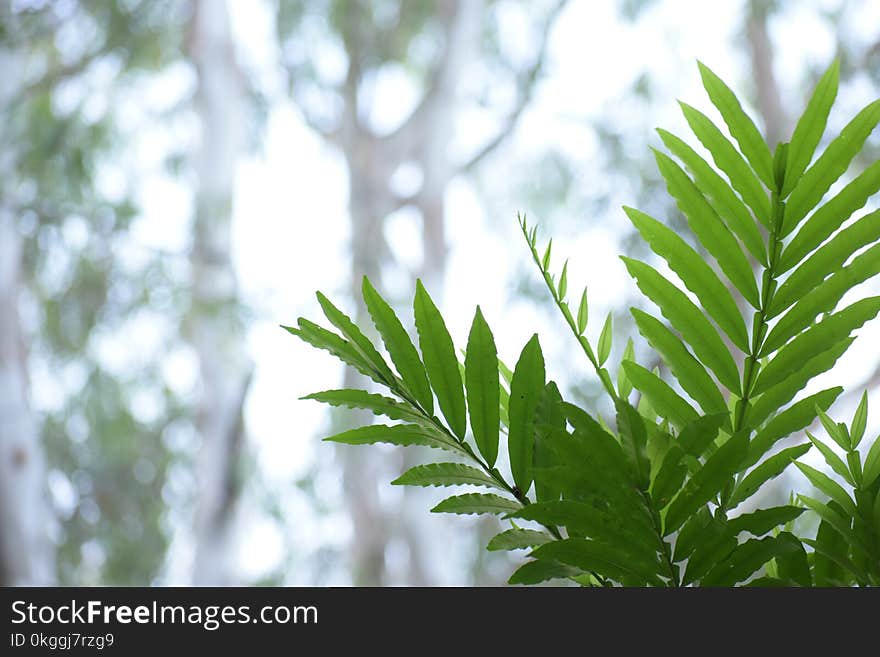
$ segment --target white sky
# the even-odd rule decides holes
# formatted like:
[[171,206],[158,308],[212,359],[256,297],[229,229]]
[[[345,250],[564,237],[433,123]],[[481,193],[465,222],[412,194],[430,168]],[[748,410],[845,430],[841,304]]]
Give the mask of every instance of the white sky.
[[[319,458],[330,458],[329,448],[317,441],[327,416],[322,405],[296,399],[306,393],[339,386],[341,370],[330,356],[307,346],[277,328],[303,315],[316,320],[321,316],[313,295],[318,288],[350,308],[341,293],[347,271],[347,175],[342,158],[304,126],[273,70],[276,56],[271,18],[263,2],[230,0],[242,60],[257,68],[263,85],[275,94],[261,149],[242,160],[235,192],[234,229],[235,255],[243,294],[255,313],[247,344],[257,369],[246,411],[251,446],[267,488],[283,492]],[[682,98],[715,116],[702,90],[695,61],[698,57],[738,90],[748,76],[737,32],[742,1],[714,2],[683,0],[659,2],[634,26],[617,20],[612,2],[574,1],[566,10],[554,32],[546,79],[504,154],[504,160],[521,161],[553,145],[588,166],[598,146],[587,121],[608,113],[638,75],[647,71],[658,91],[652,117],[630,117],[634,138],[645,143],[644,159],[652,160],[648,145],[659,145],[652,127],[660,125],[687,136],[675,99]],[[456,343],[463,346],[475,304],[480,303],[496,333],[501,356],[513,363],[523,342],[535,331],[541,332],[551,375],[568,382],[567,369],[583,367],[579,359],[569,360],[577,346],[562,328],[562,319],[509,299],[509,281],[514,270],[531,266],[512,212],[530,208],[491,208],[491,212],[509,212],[509,218],[487,217],[486,206],[468,180],[457,180],[448,188],[448,233],[451,249],[443,309]],[[140,193],[145,209],[134,236],[139,244],[180,252],[186,248],[191,196],[185,183],[160,172],[160,162],[169,149],[189,139],[185,124],[178,133],[161,125],[154,137],[139,141]],[[584,218],[578,238],[554,245],[557,262],[570,255],[569,288],[578,291],[585,282],[590,286],[592,336],[596,337],[606,311],[634,289],[617,257],[622,211],[611,217]],[[323,518],[308,508],[299,494],[284,501],[291,518],[288,528],[249,511],[242,569],[255,576],[282,558],[287,543],[306,553],[322,543],[343,544],[350,530],[342,517]],[[825,65],[832,55],[833,41],[825,23],[814,17],[817,3],[800,3],[785,20],[772,25],[778,46],[778,74],[786,91],[794,91],[806,64]],[[877,323],[863,330],[861,339],[835,372],[834,381],[859,381],[875,365],[880,327]],[[377,87],[374,117],[392,117],[412,91],[399,76],[390,75]],[[191,82],[191,73],[181,66],[168,72],[156,87],[157,98],[134,99],[148,108],[178,96]],[[417,224],[404,215],[395,218],[389,238],[404,262],[417,247]],[[880,3],[865,2],[862,18],[852,27],[854,36],[874,36],[880,21]],[[459,121],[457,142],[469,143],[484,133],[479,118]],[[186,354],[172,354],[169,366],[177,376],[190,381],[193,364]],[[864,98],[864,90],[840,92],[848,107],[839,116],[851,115]],[[308,573],[293,572],[290,583],[309,584]],[[445,573],[447,583],[463,583],[461,571]],[[344,571],[331,575],[332,583],[347,583]],[[619,354],[626,339],[619,339],[614,354]],[[168,571],[172,581],[182,564]]]

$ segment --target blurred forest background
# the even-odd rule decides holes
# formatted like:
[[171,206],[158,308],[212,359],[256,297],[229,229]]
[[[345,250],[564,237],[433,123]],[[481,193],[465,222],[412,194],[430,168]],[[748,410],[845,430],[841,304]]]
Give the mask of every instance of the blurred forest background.
[[[454,338],[463,345],[474,304],[480,303],[508,360],[536,329],[548,354],[548,369],[571,398],[595,399],[597,391],[583,364],[567,357],[575,346],[550,308],[517,234],[515,211],[523,211],[554,238],[556,257],[572,256],[568,280],[589,283],[595,333],[606,311],[615,313],[615,358],[631,334],[626,309],[638,300],[615,254],[641,250],[619,208],[625,202],[674,223],[680,220],[661,187],[648,146],[657,146],[656,125],[686,136],[675,98],[706,108],[695,60],[705,61],[741,95],[772,143],[787,137],[819,73],[839,55],[843,86],[827,132],[834,135],[859,108],[880,95],[880,4],[874,0],[759,1],[605,0],[0,0],[0,584],[69,584],[491,585],[505,582],[513,563],[482,548],[495,529],[488,521],[430,515],[433,492],[401,491],[387,484],[406,465],[399,451],[334,449],[317,438],[358,419],[350,413],[330,414],[299,396],[353,381],[332,359],[290,338],[277,325],[319,315],[313,293],[319,288],[354,313],[361,275],[367,274],[406,318],[417,276],[447,313]],[[868,326],[832,376],[850,392],[833,410],[844,418],[866,386],[880,407],[880,330]],[[876,133],[869,142],[871,159],[880,151]]]

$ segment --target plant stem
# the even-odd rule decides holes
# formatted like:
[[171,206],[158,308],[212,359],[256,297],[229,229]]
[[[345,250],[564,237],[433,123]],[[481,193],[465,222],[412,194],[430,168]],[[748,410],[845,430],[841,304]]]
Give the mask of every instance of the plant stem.
[[752,387],[755,381],[758,368],[758,361],[764,342],[767,330],[767,314],[774,297],[777,272],[775,271],[780,253],[781,242],[778,237],[784,212],[784,203],[781,199],[778,191],[774,190],[772,194],[772,224],[768,242],[769,260],[762,284],[761,306],[753,323],[753,331],[750,351],[745,361],[743,370],[742,395],[734,420],[733,429],[734,433],[742,429],[744,424]]
[[[490,466],[474,452],[470,445],[455,435],[441,422],[433,415],[427,412],[421,405],[404,390],[394,386],[391,390],[402,399],[411,405],[433,426],[455,442],[468,457],[474,462],[500,487],[509,493],[524,507],[529,506],[531,502],[526,495],[515,486],[511,486],[503,477],[497,469]],[[543,525],[557,540],[561,540],[562,536],[558,528],[554,526]]]
[[544,267],[535,245],[529,237],[525,222],[521,221],[520,226],[528,244],[532,257],[542,274],[545,283],[553,299],[586,356],[593,367],[600,381],[613,402],[617,404],[619,398],[607,371],[601,366],[588,342],[586,337],[580,333],[570,310],[564,300],[560,296],[553,282],[551,275]]

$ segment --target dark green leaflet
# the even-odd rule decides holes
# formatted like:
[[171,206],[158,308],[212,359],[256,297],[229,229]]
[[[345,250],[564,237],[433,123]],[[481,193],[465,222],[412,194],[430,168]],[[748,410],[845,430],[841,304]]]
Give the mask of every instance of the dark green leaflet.
[[623,366],[629,379],[637,389],[647,396],[655,410],[663,417],[669,419],[672,424],[679,428],[683,427],[697,418],[697,413],[689,403],[683,399],[667,384],[661,379],[650,371],[633,362],[624,362]]
[[433,463],[416,466],[408,470],[395,480],[391,482],[393,485],[434,486],[473,485],[494,488],[500,488],[499,484],[483,472],[473,467],[458,463]]
[[534,445],[534,426],[535,412],[545,384],[544,361],[537,335],[534,335],[525,346],[515,367],[511,383],[509,410],[509,425],[508,442],[511,472],[515,483],[522,492],[527,492],[532,482],[532,472]]
[[365,276],[362,283],[362,291],[364,302],[393,362],[404,382],[415,398],[428,413],[433,413],[433,396],[424,366],[406,330],[387,302],[377,292]]
[[514,500],[494,494],[468,493],[447,498],[430,510],[436,513],[448,513],[470,515],[488,514],[493,515],[502,515],[520,508],[520,503]]
[[474,317],[468,341],[465,363],[465,379],[471,427],[477,447],[490,467],[495,464],[498,451],[500,412],[500,389],[497,353],[493,335],[478,306]]
[[460,438],[464,438],[466,427],[466,409],[461,377],[453,343],[442,317],[422,284],[418,280],[414,304],[415,320],[419,341],[427,373],[444,415],[454,433]]
[[321,293],[317,292],[317,297],[326,317],[342,334],[349,342],[379,374],[385,382],[391,384],[394,380],[394,375],[380,354],[349,317],[342,312]]

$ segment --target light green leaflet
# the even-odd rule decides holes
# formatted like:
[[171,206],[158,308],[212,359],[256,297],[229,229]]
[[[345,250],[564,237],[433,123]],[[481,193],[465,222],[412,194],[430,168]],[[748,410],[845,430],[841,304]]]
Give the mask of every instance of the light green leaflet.
[[698,358],[715,373],[721,383],[731,390],[737,392],[740,386],[736,364],[718,334],[699,309],[687,296],[650,266],[642,262],[621,256],[631,276],[635,278],[639,287],[645,295],[657,304],[663,314],[691,347]]
[[784,184],[781,197],[785,198],[792,191],[812,159],[815,149],[822,137],[832,105],[836,97],[839,79],[839,62],[835,60],[819,81],[805,111],[797,123],[789,145]]
[[689,290],[695,293],[706,310],[737,346],[744,352],[748,352],[749,347],[746,327],[739,310],[731,294],[704,259],[673,231],[646,214],[632,208],[624,207],[625,211],[644,239],[650,244],[653,251],[665,259]]

